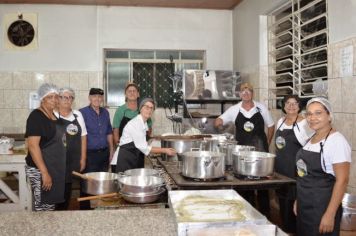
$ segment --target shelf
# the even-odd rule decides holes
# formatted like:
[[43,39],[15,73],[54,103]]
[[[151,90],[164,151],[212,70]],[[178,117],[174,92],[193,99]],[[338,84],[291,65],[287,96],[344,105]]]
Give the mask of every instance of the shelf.
[[281,59],[284,58],[292,56],[294,51],[292,46],[290,45],[286,45],[282,47],[280,47],[270,52],[270,55],[274,56],[276,60],[276,61]]
[[290,59],[286,59],[278,61],[277,62],[271,65],[275,70],[276,72],[280,72],[293,69],[293,61]]

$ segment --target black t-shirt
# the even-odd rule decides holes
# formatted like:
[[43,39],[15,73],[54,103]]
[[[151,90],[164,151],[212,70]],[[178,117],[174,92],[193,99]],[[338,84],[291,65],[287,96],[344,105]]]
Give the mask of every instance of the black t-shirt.
[[[47,145],[51,139],[55,136],[56,130],[55,121],[52,120],[47,117],[43,112],[38,109],[34,109],[30,114],[28,118],[26,123],[26,127],[25,138],[27,138],[31,136],[40,136],[40,141],[39,145],[41,149]],[[26,158],[26,162],[28,166],[36,167],[35,163],[34,163],[31,155],[29,151],[28,154]]]

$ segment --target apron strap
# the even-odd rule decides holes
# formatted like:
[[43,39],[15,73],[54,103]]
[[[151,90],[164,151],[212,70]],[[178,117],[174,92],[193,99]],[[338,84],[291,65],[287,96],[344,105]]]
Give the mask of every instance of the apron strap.
[[330,133],[332,129],[332,127],[331,127],[325,138],[325,139],[324,143],[320,142],[320,156],[322,160],[324,171],[326,171],[326,167],[325,160],[323,157],[323,149],[324,145],[327,140],[327,137],[328,139]]

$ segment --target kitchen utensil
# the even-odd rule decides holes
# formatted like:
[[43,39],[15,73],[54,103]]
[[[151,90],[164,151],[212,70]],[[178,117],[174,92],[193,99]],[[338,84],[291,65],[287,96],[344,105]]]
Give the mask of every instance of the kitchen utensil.
[[340,230],[352,231],[356,231],[356,195],[348,194],[350,193],[345,193],[342,202],[343,210],[340,228],[342,229]]
[[161,140],[161,146],[165,148],[173,148],[177,151],[177,155],[173,156],[167,156],[165,153],[162,157],[163,160],[168,161],[181,161],[181,154],[185,152],[190,151],[193,149],[196,150],[200,150],[202,143],[202,139],[200,138],[194,138],[196,139],[190,138],[179,139],[177,138],[167,138]]
[[88,178],[84,179],[83,182],[82,187],[82,191],[88,194],[95,195],[105,194],[109,193],[118,192],[118,174],[114,173],[104,172],[92,172],[88,173],[82,174]]
[[120,192],[121,196],[127,201],[135,203],[151,203],[157,200],[160,196],[165,190],[165,188],[160,188],[157,192],[153,193],[146,193],[130,194],[128,193]]
[[72,174],[81,178],[85,180],[96,180],[90,176],[83,174],[80,173],[75,171],[72,171]]
[[231,167],[233,164],[233,155],[231,155],[235,152],[246,151],[254,151],[256,147],[243,145],[239,145],[233,144],[235,143],[230,141],[228,142],[223,142],[220,146],[220,150],[221,152],[226,154],[225,163],[227,167]]
[[119,177],[119,181],[120,193],[129,194],[152,194],[157,193],[160,189],[162,187],[165,185],[164,180],[162,177],[152,176],[121,176],[123,177]]
[[217,152],[201,151],[192,151],[190,152],[186,152],[182,154],[182,175],[186,177],[202,179],[211,179],[220,178],[224,176],[225,172],[225,154]]
[[155,170],[156,169],[144,168],[138,168],[134,169],[130,169],[125,171],[126,172],[120,173],[119,172],[119,176],[159,176],[159,171]]
[[105,198],[112,197],[117,197],[118,195],[118,193],[114,192],[116,193],[111,193],[98,195],[85,197],[77,198],[78,203],[79,202],[81,201],[94,200]]
[[239,152],[233,152],[233,170],[234,174],[247,176],[264,177],[268,176],[273,174],[274,168],[275,155],[270,153],[254,151],[243,151]]

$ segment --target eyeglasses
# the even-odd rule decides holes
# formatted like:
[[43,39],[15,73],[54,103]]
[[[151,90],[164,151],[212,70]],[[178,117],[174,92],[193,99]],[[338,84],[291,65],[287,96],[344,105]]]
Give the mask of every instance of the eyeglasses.
[[285,106],[289,106],[293,107],[298,106],[299,103],[297,102],[287,102],[286,101]]
[[246,88],[246,89],[243,90],[239,92],[241,95],[250,94],[252,94],[252,91]]
[[143,105],[144,108],[148,110],[154,110],[154,107],[153,106]]
[[62,100],[68,101],[72,101],[74,99],[73,96],[60,96],[58,97]]
[[308,112],[306,113],[306,117],[308,118],[317,117],[315,118],[320,118],[321,117],[324,112],[325,114],[325,111],[315,111],[314,113]]

